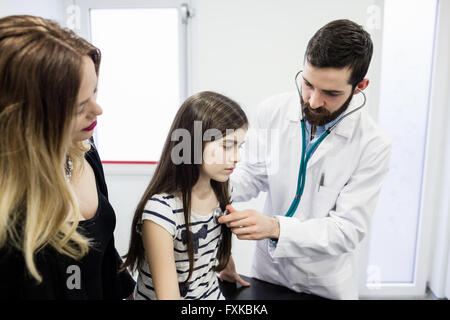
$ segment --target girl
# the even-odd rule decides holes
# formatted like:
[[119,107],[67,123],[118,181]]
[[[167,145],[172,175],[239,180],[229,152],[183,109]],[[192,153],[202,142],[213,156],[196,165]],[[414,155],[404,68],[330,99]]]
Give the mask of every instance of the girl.
[[117,274],[121,261],[115,249],[113,234],[115,223],[114,212],[107,199],[107,191],[100,160],[94,147],[87,141],[92,135],[97,117],[103,112],[95,102],[95,96],[100,59],[99,50],[69,30],[62,29],[53,21],[31,16],[11,16],[0,19],[0,268],[0,298],[21,299],[119,299],[128,297],[134,290],[134,281],[128,273]]
[[[165,143],[160,160],[153,177],[136,210],[132,225],[130,246],[123,268],[129,267],[139,272],[134,299],[223,299],[215,272],[223,270],[229,265],[234,266],[231,256],[231,231],[224,225],[220,225],[215,217],[214,212],[224,211],[226,206],[231,202],[228,179],[239,159],[238,150],[242,144],[248,127],[248,120],[242,109],[233,101],[222,95],[212,92],[202,92],[192,96],[185,101],[177,113]],[[234,278],[244,285],[248,285],[236,273]]]

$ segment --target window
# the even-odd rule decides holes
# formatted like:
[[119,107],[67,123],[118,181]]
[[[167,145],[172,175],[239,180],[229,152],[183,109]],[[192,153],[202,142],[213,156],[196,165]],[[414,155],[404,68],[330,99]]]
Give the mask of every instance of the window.
[[420,0],[409,1],[401,0],[385,0],[384,5],[384,21],[379,116],[379,122],[387,131],[393,141],[390,171],[382,189],[372,226],[368,273],[377,273],[376,286],[380,285],[398,289],[389,291],[394,294],[409,294],[404,288],[414,288],[417,284],[418,258],[421,223],[425,212],[421,212],[422,208],[424,167],[429,109],[436,16],[436,1]]
[[88,25],[90,29],[87,38],[102,51],[102,62],[100,70],[97,101],[103,109],[103,115],[99,118],[95,139],[104,163],[153,163],[158,161],[168,132],[173,119],[181,103],[186,98],[185,63],[185,25],[181,20],[180,5],[157,7],[135,7],[127,1],[118,6],[119,1],[81,1],[84,12],[88,12]]

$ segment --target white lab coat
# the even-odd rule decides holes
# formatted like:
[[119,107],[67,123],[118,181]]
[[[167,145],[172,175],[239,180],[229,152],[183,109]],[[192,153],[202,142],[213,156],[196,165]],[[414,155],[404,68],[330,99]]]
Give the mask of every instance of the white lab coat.
[[[260,191],[268,191],[263,212],[268,215],[277,217],[280,225],[280,237],[275,247],[267,238],[257,242],[252,269],[252,277],[290,288],[298,292],[306,292],[333,299],[358,299],[357,247],[368,231],[382,183],[388,171],[391,146],[390,140],[364,108],[343,119],[315,151],[308,163],[305,188],[300,204],[292,218],[284,217],[296,193],[302,143],[300,120],[301,116],[298,93],[294,92],[277,95],[266,100],[260,105],[256,125],[249,132],[244,156],[231,176],[231,183],[234,189],[233,196],[235,201],[246,201],[258,195]],[[360,105],[362,98],[357,94],[346,112],[350,111]],[[272,130],[266,136],[260,129]],[[320,185],[320,178],[323,174],[323,185]],[[272,137],[269,143],[266,137]]]

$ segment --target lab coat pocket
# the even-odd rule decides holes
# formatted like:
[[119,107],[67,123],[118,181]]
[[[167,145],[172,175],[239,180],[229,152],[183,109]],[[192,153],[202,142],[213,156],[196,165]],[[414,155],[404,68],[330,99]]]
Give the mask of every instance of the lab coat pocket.
[[309,285],[314,286],[334,286],[338,285],[347,280],[352,276],[352,268],[350,264],[346,264],[342,269],[337,272],[323,276],[308,276],[308,281]]
[[319,218],[326,217],[330,211],[334,209],[336,204],[337,199],[340,191],[329,187],[319,186],[319,189],[316,195],[315,199],[313,217],[311,218]]

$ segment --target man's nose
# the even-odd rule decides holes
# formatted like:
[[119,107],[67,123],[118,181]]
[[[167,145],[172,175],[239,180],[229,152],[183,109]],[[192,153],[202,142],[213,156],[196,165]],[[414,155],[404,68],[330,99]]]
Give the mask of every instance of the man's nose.
[[309,100],[309,103],[312,109],[316,109],[323,106],[324,102],[324,101],[319,91],[320,90],[313,90]]

